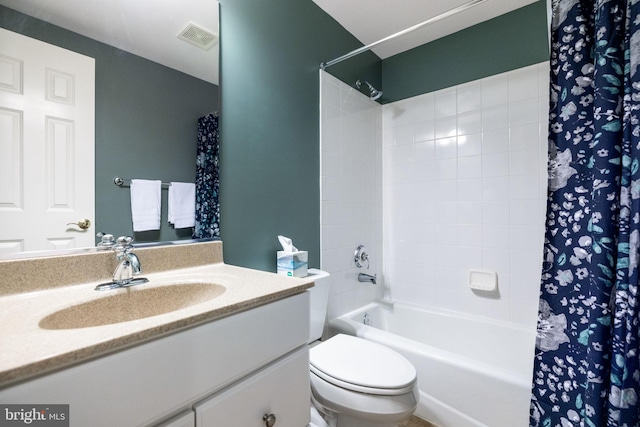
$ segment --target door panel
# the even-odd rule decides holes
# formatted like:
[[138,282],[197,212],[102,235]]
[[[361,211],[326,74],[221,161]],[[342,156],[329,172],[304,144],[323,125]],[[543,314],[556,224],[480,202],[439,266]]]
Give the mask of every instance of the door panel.
[[93,227],[83,230],[73,224],[85,218],[94,221],[95,83],[95,63],[94,59],[0,28],[0,254],[24,251],[34,251],[91,246],[95,244]]

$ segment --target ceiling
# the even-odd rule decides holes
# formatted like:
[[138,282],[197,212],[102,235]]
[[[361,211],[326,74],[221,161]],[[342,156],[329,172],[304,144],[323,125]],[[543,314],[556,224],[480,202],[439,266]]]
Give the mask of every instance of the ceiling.
[[219,32],[218,2],[214,0],[13,0],[0,0],[0,4],[45,21],[191,75],[214,84],[218,84],[218,42],[206,50],[177,38],[177,34],[191,22],[218,36]]
[[[0,0],[0,4],[86,36],[173,68],[214,84],[218,84],[218,43],[207,51],[176,38],[178,33],[191,22],[217,35],[219,31],[218,1],[212,0]],[[467,0],[312,0],[365,45],[372,43],[464,4]],[[460,13],[372,49],[380,58],[386,58],[537,1],[535,0],[487,0],[482,3]]]

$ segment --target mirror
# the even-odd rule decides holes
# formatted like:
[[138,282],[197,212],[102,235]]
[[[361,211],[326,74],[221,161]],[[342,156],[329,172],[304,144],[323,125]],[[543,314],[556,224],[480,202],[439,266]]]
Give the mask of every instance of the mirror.
[[162,190],[163,211],[160,230],[134,234],[131,221],[130,192],[128,187],[117,187],[113,181],[115,176],[131,179],[150,179],[166,181],[195,182],[197,124],[198,118],[218,110],[218,40],[206,50],[176,37],[190,22],[218,36],[218,2],[214,0],[189,0],[159,4],[151,0],[112,0],[108,2],[93,0],[0,0],[0,27],[95,59],[95,217],[87,233],[103,232],[116,235],[134,235],[138,243],[172,241],[191,238],[191,229],[173,229],[167,222],[167,190]]

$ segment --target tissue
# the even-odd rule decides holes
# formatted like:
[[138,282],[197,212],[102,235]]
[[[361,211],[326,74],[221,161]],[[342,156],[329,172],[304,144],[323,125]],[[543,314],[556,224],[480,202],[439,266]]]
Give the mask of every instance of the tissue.
[[281,251],[277,251],[277,274],[293,277],[307,277],[308,259],[308,252],[298,250],[293,244],[292,239],[281,235],[277,236],[283,249]]

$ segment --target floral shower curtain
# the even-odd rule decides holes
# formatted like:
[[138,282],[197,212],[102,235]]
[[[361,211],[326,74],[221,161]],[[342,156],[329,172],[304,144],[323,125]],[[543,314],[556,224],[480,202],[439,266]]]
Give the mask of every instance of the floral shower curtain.
[[638,268],[640,239],[640,106],[640,0],[553,0],[551,63],[551,93],[549,143],[549,190],[544,258],[530,417],[530,426],[563,427],[639,426],[640,361],[639,334]]
[[196,222],[192,238],[220,238],[219,177],[219,147],[218,114],[212,113],[198,119],[198,133],[196,167]]

